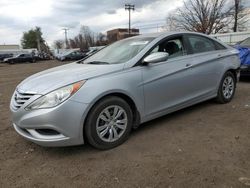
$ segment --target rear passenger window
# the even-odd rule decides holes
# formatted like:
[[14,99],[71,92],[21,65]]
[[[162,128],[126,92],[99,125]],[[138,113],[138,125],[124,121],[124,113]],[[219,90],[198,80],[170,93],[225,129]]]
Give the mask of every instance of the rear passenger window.
[[217,50],[225,50],[226,48],[226,47],[215,41],[214,42]]
[[188,40],[191,46],[193,54],[194,53],[199,53],[211,51],[217,50],[216,49],[215,43],[211,40],[207,38],[200,36],[188,36]]

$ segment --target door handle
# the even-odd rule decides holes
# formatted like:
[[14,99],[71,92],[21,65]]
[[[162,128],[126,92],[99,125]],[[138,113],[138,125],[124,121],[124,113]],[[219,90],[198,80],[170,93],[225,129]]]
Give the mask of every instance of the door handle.
[[186,64],[186,68],[188,68],[192,67],[192,64],[188,63]]

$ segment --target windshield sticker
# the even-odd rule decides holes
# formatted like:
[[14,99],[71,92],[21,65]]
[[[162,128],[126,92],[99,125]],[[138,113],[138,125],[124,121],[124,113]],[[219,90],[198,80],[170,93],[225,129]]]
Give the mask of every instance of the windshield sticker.
[[136,41],[138,42],[133,42],[129,45],[132,46],[140,45],[144,45],[148,44],[149,41]]

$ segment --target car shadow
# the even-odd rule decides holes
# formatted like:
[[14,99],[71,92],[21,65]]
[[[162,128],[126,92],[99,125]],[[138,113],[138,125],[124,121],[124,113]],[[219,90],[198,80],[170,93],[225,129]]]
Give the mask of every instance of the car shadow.
[[201,108],[205,108],[211,106],[216,105],[216,103],[214,99],[209,100],[186,108],[185,108],[160,117],[147,122],[140,125],[136,130],[132,132],[132,136],[136,136],[137,134],[141,134],[141,132],[147,131],[151,129],[155,129],[156,127],[153,125],[157,125],[157,129],[158,128],[162,126],[167,126],[167,124],[166,123],[174,119],[177,119],[183,117],[181,116],[186,116],[200,110]]

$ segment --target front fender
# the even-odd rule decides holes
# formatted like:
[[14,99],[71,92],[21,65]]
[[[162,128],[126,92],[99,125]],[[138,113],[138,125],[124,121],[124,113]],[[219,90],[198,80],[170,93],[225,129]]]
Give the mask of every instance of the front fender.
[[97,77],[87,80],[85,84],[82,87],[76,94],[72,96],[71,100],[87,104],[91,104],[89,105],[92,106],[99,100],[104,97],[108,95],[117,94],[121,94],[125,95],[131,99],[132,99],[135,104],[138,111],[141,117],[144,115],[144,97],[142,79],[142,74],[141,67],[133,67],[119,72],[108,74],[103,76]]

